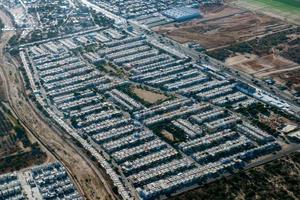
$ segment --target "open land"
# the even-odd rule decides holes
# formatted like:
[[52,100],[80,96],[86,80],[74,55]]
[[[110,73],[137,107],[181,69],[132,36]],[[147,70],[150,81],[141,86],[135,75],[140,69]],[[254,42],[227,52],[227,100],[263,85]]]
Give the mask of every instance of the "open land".
[[209,54],[218,59],[225,60],[226,65],[260,79],[272,79],[279,87],[287,87],[291,91],[299,92],[299,81],[295,75],[298,73],[300,68],[299,63],[299,30],[297,30],[291,34],[284,32],[267,36],[261,39],[257,39],[232,45],[229,47],[209,52]]
[[[259,78],[267,78],[271,77],[275,79],[278,83],[282,84],[284,83],[281,79],[280,81],[278,75],[284,73],[291,71],[293,73],[294,71],[298,71],[300,68],[299,64],[293,62],[278,55],[270,54],[265,56],[259,57],[252,55],[244,54],[246,55],[239,55],[232,57],[228,58],[226,61],[227,64],[233,66],[237,69]],[[299,84],[296,80],[293,84]]]
[[[224,61],[226,65],[232,68],[246,73],[256,78],[263,79],[270,79],[274,80],[276,84],[282,88],[287,88],[289,92],[295,93],[299,91],[299,83],[297,78],[292,78],[291,74],[297,74],[300,68],[299,63],[299,30],[293,31],[296,27],[280,19],[276,18],[276,16],[261,12],[254,12],[247,10],[247,6],[243,7],[238,7],[234,4],[226,4],[228,5],[202,8],[203,18],[187,22],[176,24],[172,24],[155,28],[155,31],[181,43],[194,42],[205,48],[209,55],[219,60]],[[299,2],[295,1],[286,1],[283,10],[289,10],[294,11],[298,9]],[[278,7],[284,3],[280,1],[272,2]],[[290,82],[286,80],[291,77]],[[250,3],[255,1],[246,1]],[[268,5],[271,1],[266,2]],[[240,3],[245,1],[238,1]]]
[[12,116],[8,116],[1,108],[0,115],[0,134],[0,174],[10,172],[17,170],[46,162],[53,160],[53,158],[44,151],[34,138],[30,138],[27,131],[19,124],[15,121],[11,121]]
[[300,2],[297,0],[246,0],[240,0],[236,1],[233,1],[234,4],[254,11],[255,12],[261,12],[281,19],[290,22],[295,23],[299,25],[300,23]]
[[157,103],[159,101],[163,101],[167,99],[167,96],[166,96],[162,94],[147,90],[135,87],[134,86],[133,91],[134,93],[142,99],[147,102],[148,102],[152,104]]
[[261,14],[257,14],[228,6],[224,6],[220,8],[208,8],[202,19],[175,25],[174,24],[160,27],[156,30],[158,33],[163,34],[181,43],[192,42],[196,42],[208,50],[211,50],[223,47],[240,41],[244,41],[263,36],[272,32],[283,30],[290,27],[290,26],[275,18]]

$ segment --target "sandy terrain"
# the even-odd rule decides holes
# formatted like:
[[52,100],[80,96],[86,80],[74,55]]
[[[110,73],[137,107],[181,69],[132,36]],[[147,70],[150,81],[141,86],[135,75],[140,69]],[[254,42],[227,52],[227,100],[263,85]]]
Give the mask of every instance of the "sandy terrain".
[[267,78],[271,78],[279,85],[286,85],[288,82],[294,84],[288,89],[293,89],[300,92],[300,65],[282,57],[277,55],[272,54],[265,56],[259,57],[255,55],[251,54],[236,54],[238,55],[226,59],[226,64],[237,70],[242,71],[255,77],[262,79]]
[[[233,65],[238,65],[244,63],[255,61],[255,60],[259,57],[253,54],[237,54],[236,56],[230,57],[227,59],[226,58],[225,64],[228,65],[232,66]],[[246,68],[249,70],[250,70],[252,69]]]
[[269,76],[270,75],[275,74],[283,70],[286,71],[290,70],[294,70],[295,66],[297,69],[298,65],[297,64],[280,56],[275,55],[273,54],[265,56],[259,57],[255,56],[257,55],[247,54],[243,55],[239,54],[239,55],[229,58],[226,60],[226,64],[232,66],[237,69],[253,75],[260,78]]

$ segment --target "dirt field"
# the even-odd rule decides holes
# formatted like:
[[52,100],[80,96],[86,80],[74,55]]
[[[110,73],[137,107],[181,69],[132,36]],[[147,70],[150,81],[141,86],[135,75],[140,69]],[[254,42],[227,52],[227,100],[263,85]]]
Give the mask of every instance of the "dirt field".
[[161,133],[163,137],[164,137],[169,141],[170,141],[174,142],[176,139],[173,135],[173,134],[166,130],[162,130]]
[[239,9],[227,6],[224,6],[217,9],[209,10],[204,14],[204,18],[194,21],[187,22],[179,25],[169,25],[156,28],[157,32],[165,35],[181,43],[192,42],[190,41],[196,42],[208,50],[211,50],[229,45],[240,41],[244,41],[267,34],[271,31],[274,32],[285,29],[290,26],[277,19],[261,14],[257,14],[247,11],[239,10]]
[[239,70],[255,76],[260,78],[267,77],[283,70],[287,71],[299,67],[298,64],[286,59],[276,55],[272,54],[266,56],[258,57],[256,55],[250,54],[239,54],[239,55],[232,57],[231,57],[226,60],[226,64],[234,67]]
[[272,54],[265,56],[259,57],[255,55],[251,54],[240,54],[226,59],[226,64],[238,70],[254,76],[261,79],[271,78],[279,85],[287,85],[288,82],[293,85],[288,89],[299,91],[300,87],[300,65],[282,57],[277,55]]
[[134,87],[133,90],[134,93],[142,99],[149,103],[153,104],[159,101],[163,101],[167,99],[168,97],[162,94],[146,90],[140,88]]

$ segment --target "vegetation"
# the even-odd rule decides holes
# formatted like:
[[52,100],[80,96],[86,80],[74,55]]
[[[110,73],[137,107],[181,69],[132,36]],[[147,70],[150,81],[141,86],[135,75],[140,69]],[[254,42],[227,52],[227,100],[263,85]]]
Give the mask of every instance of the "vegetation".
[[12,129],[12,125],[10,121],[4,116],[4,115],[0,110],[0,137],[5,135],[9,134],[9,133]]
[[266,8],[278,10],[278,11],[287,12],[291,14],[298,14],[299,16],[300,10],[300,4],[299,0],[246,0],[247,2],[255,4],[260,4],[264,7]]
[[300,42],[299,42],[298,46],[291,48],[290,48],[285,52],[282,54],[282,56],[295,62],[299,64],[300,64]]
[[[0,173],[4,173],[22,169],[23,168],[28,167],[34,164],[39,164],[43,163],[46,158],[46,154],[42,151],[37,143],[32,143],[29,139],[27,135],[26,131],[22,125],[15,119],[10,120],[6,114],[9,113],[7,109],[2,112],[0,109],[0,169]],[[9,151],[4,150],[9,147]]]
[[6,26],[4,24],[0,19],[0,37],[3,31],[2,29]]
[[247,107],[242,107],[237,110],[237,111],[245,116],[250,120],[252,121],[252,123],[259,127],[261,129],[265,131],[270,134],[276,135],[280,134],[275,130],[271,128],[271,127],[260,121],[259,114],[262,114],[266,116],[270,116],[270,108],[267,106],[259,102],[251,105]]
[[[183,142],[187,140],[186,134],[180,129],[172,125],[170,120],[155,124],[149,127],[153,132],[164,140],[165,140],[171,144],[175,144],[179,142]],[[170,140],[163,135],[162,132],[164,129],[173,135],[175,139],[174,141]]]
[[[174,96],[169,96],[169,98],[164,98],[166,99],[156,101],[155,103],[151,103],[146,100],[142,98],[133,91],[133,88],[136,87],[143,90],[147,91],[151,91],[152,92],[147,86],[135,86],[128,84],[124,85],[122,85],[117,88],[119,90],[130,96],[130,97],[144,105],[144,106],[149,107],[153,105],[156,105],[161,103],[167,100],[169,100],[175,98]],[[154,90],[153,92],[155,93]]]
[[295,122],[300,123],[300,119],[281,110],[273,106],[267,105],[259,102],[251,105],[247,107],[242,107],[237,110],[237,111],[247,117],[250,121],[261,129],[267,132],[267,133],[275,135],[275,136],[279,134],[278,131],[277,131],[273,129],[268,125],[260,121],[259,115],[264,115],[268,117],[270,117],[271,113],[273,113]]
[[18,152],[18,153],[11,156],[5,157],[0,159],[0,173],[5,173],[14,171],[19,170],[26,167],[30,166],[33,164],[37,164],[35,165],[42,164],[46,158],[46,154],[43,152],[42,151],[37,143],[35,143],[31,145],[31,151],[23,152]]
[[114,24],[114,20],[109,18],[105,16],[101,13],[97,12],[93,10],[92,11],[92,15],[94,19],[94,21],[98,26],[103,27],[110,27]]
[[20,140],[21,140],[25,148],[26,147],[30,147],[31,143],[28,138],[26,134],[26,131],[25,130],[21,125],[17,124],[14,128],[14,129],[16,133],[16,137]]
[[201,188],[186,193],[170,199],[171,200],[181,200],[185,199],[196,200],[228,200],[239,199],[243,200],[258,199],[262,199],[279,200],[283,199],[287,200],[292,199],[297,199],[300,195],[300,157],[300,153],[295,153],[291,155],[274,161],[263,166],[254,168],[247,171],[238,173],[228,178],[223,178],[212,183],[206,185]]
[[[288,43],[289,38],[286,36],[289,34],[298,33],[300,32],[300,28],[299,27],[297,28],[288,30],[277,33],[271,34],[261,38],[257,38],[253,40],[250,41],[233,44],[228,47],[222,48],[224,49],[219,49],[209,52],[207,52],[208,55],[219,60],[225,61],[226,59],[235,53],[248,53],[255,54],[259,56],[261,56],[269,54],[272,48],[278,46],[279,44]],[[291,50],[291,53],[296,55],[291,55],[294,59],[297,58],[297,51]],[[286,54],[290,55],[289,54],[288,51]],[[288,55],[284,55],[285,57]]]

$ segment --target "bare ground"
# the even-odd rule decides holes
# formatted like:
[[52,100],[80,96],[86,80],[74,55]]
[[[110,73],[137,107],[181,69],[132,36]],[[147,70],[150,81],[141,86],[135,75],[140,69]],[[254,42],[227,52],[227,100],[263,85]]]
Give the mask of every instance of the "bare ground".
[[133,90],[134,93],[142,99],[152,104],[158,102],[158,101],[162,101],[168,98],[168,97],[162,94],[146,90],[140,88],[134,87]]
[[238,55],[226,59],[226,64],[237,70],[242,71],[255,77],[260,79],[271,78],[279,85],[284,85],[288,86],[289,91],[300,91],[300,65],[296,63],[277,55],[272,54],[260,57],[252,54],[236,54]]
[[188,22],[177,25],[169,25],[156,28],[157,32],[165,35],[181,43],[192,42],[196,42],[208,50],[211,50],[229,45],[240,41],[244,41],[267,34],[271,31],[273,32],[287,28],[290,26],[284,23],[284,22],[272,17],[266,15],[254,13],[227,6],[226,6],[213,10],[208,10],[203,19]]
[[272,74],[273,73],[277,73],[277,71],[283,70],[287,71],[292,70],[299,65],[295,63],[278,55],[272,54],[260,57],[257,56],[252,54],[237,54],[237,56],[235,56],[231,57],[226,60],[226,64],[246,73],[251,74],[257,77],[261,78],[266,77]]

